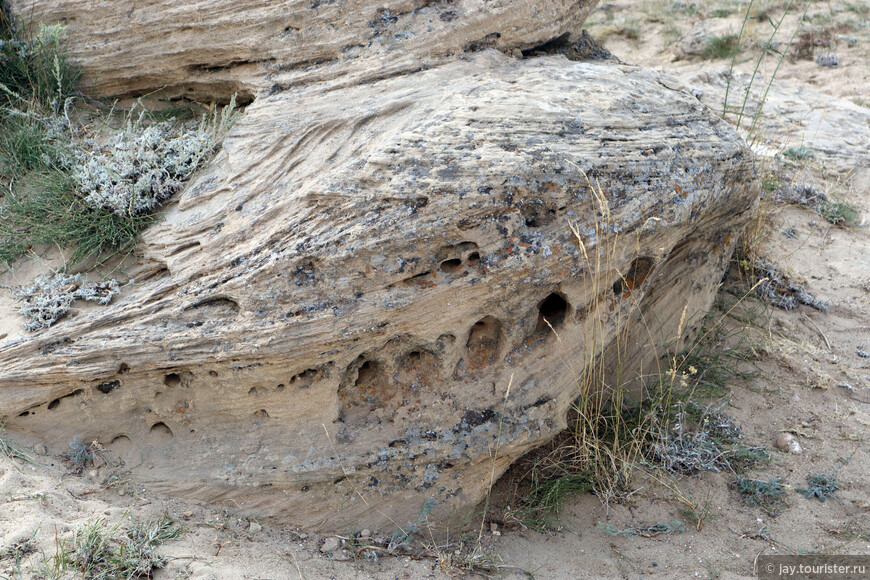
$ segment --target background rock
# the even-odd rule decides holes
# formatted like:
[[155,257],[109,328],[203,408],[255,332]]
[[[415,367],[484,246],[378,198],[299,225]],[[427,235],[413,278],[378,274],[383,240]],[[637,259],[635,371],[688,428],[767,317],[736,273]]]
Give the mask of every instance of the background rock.
[[368,0],[293,0],[284,2],[211,0],[138,2],[134,0],[63,0],[46,3],[30,0],[8,0],[20,23],[66,24],[71,61],[84,68],[83,86],[91,94],[116,96],[145,94],[160,89],[163,96],[225,101],[238,92],[242,103],[250,102],[258,90],[328,79],[341,79],[348,85],[371,81],[444,63],[467,51],[495,48],[502,50],[529,49],[566,33],[580,33],[580,26],[597,0],[454,0],[388,0],[374,4]]

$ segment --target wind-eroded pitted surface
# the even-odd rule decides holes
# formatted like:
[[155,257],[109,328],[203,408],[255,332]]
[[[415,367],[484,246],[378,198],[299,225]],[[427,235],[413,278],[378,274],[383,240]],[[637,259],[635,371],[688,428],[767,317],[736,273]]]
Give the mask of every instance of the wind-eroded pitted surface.
[[[675,335],[682,311],[706,309],[756,195],[753,163],[740,137],[666,75],[610,62],[576,62],[557,55],[518,59],[465,42],[441,48],[471,51],[461,59],[410,74],[367,73],[309,84],[275,82],[250,105],[213,164],[165,211],[165,221],[144,233],[134,280],[108,308],[68,319],[32,337],[7,339],[0,352],[0,380],[9,429],[40,437],[59,451],[74,437],[99,442],[121,456],[153,465],[151,487],[204,500],[232,499],[241,509],[324,530],[359,524],[384,529],[413,519],[429,497],[438,502],[433,517],[445,517],[478,503],[496,476],[521,454],[561,431],[584,364],[610,342],[638,303],[653,328],[625,344],[626,370],[651,362],[648,336],[664,342]],[[73,19],[68,26],[74,54],[92,56],[96,73],[103,49],[81,41],[89,27]],[[559,33],[587,9],[565,6],[561,17],[537,10]],[[148,70],[171,86],[175,74],[158,62]],[[529,6],[519,1],[513,14],[523,35]],[[173,65],[172,35],[163,43],[167,68]],[[375,69],[382,49],[373,47],[366,62]],[[552,36],[524,35],[529,46]],[[607,256],[603,266],[583,254]],[[486,21],[494,27],[507,7]],[[449,38],[462,36],[460,18]],[[179,59],[194,63],[189,46]],[[422,7],[412,18],[444,6]],[[593,200],[593,184],[607,199]]]
[[[381,510],[398,520],[412,518],[426,497],[435,497],[441,510],[475,503],[486,490],[496,426],[503,422],[499,468],[564,427],[564,413],[578,387],[563,360],[584,361],[586,348],[598,349],[611,336],[628,300],[613,287],[637,255],[646,258],[654,270],[633,293],[650,291],[645,303],[666,326],[675,327],[688,294],[701,306],[709,302],[716,278],[731,252],[731,233],[746,217],[751,204],[752,169],[741,141],[692,96],[673,89],[661,75],[631,67],[572,62],[557,56],[517,61],[492,53],[418,75],[412,87],[404,77],[352,89],[307,88],[257,100],[239,123],[213,168],[185,192],[164,223],[147,232],[142,252],[153,276],[129,288],[112,306],[2,349],[3,396],[16,416],[7,427],[42,434],[48,441],[66,442],[76,435],[110,444],[131,441],[151,455],[165,487],[208,499],[233,496],[241,505],[315,524],[359,517],[382,524]],[[595,223],[602,222],[581,169],[608,194],[611,216],[605,227],[617,233],[613,267],[597,289],[568,223],[575,223],[589,252],[596,248]],[[614,313],[599,344],[584,336],[586,307],[602,292]],[[539,321],[542,314],[558,327],[561,345]],[[506,403],[501,402],[512,374],[514,387]],[[380,496],[389,497],[389,508],[377,504]],[[352,489],[371,499],[367,506]]]

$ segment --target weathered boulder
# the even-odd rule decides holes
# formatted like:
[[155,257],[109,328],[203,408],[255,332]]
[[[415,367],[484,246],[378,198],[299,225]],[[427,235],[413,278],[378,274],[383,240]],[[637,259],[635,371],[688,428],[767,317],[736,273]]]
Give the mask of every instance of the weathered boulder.
[[57,23],[66,25],[71,60],[84,68],[83,84],[90,93],[112,96],[137,95],[161,89],[164,96],[225,101],[235,92],[245,104],[264,88],[338,79],[351,86],[444,63],[465,52],[491,48],[507,51],[530,49],[562,35],[577,33],[597,0],[389,0],[307,0],[269,1],[159,0],[142,3],[135,0],[57,0],[47,3],[34,0],[7,0],[8,4],[21,23]]
[[[671,337],[688,300],[690,312],[708,304],[754,196],[752,161],[741,139],[715,115],[661,74],[627,66],[570,61],[560,56],[518,60],[491,51],[435,69],[349,88],[325,82],[258,98],[230,135],[217,161],[166,211],[166,220],[145,233],[140,272],[111,305],[1,346],[0,380],[7,429],[33,434],[61,449],[76,435],[152,465],[149,486],[205,500],[233,499],[242,509],[321,529],[358,525],[382,530],[414,519],[428,497],[438,502],[434,515],[442,517],[480,501],[496,475],[527,449],[546,441],[563,428],[584,362],[608,343],[628,318],[628,306],[642,301],[658,335]],[[596,201],[590,182],[607,196]]]

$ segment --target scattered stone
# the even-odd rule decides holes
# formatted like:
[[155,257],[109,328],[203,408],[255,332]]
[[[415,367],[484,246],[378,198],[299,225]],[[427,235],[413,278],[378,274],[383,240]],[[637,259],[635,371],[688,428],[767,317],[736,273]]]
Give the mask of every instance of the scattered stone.
[[816,58],[816,62],[819,66],[828,68],[832,68],[840,66],[840,61],[839,57],[835,54],[821,54]]
[[768,262],[759,259],[754,262],[754,267],[757,278],[764,281],[757,286],[756,292],[774,306],[781,309],[789,311],[795,309],[798,304],[803,304],[823,312],[829,309],[826,301],[816,299],[804,286],[792,282],[789,276],[783,272],[776,266]]
[[341,540],[336,537],[327,537],[324,541],[320,548],[320,552],[326,554],[333,553],[341,547]]
[[262,530],[262,526],[258,523],[256,521],[252,521],[249,525],[249,532],[252,533],[257,533],[261,531]]
[[368,529],[363,529],[362,531],[361,529],[359,536],[361,539],[365,539],[373,537],[372,536],[372,531]]
[[802,453],[802,448],[796,437],[789,433],[784,433],[775,441],[775,447],[785,452],[798,455]]
[[194,515],[192,511],[184,511],[183,513],[182,511],[182,516],[184,519],[188,519],[192,517]]
[[41,455],[47,455],[48,451],[46,446],[44,444],[38,443],[40,444],[35,445],[34,450],[36,454]]

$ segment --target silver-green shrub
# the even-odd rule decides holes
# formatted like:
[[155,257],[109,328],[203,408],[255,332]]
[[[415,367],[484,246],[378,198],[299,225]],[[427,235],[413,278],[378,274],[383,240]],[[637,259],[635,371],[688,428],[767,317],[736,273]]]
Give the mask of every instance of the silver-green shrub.
[[19,311],[25,318],[25,329],[32,331],[47,328],[65,315],[75,300],[83,300],[96,302],[101,305],[107,305],[119,291],[119,286],[116,280],[97,282],[86,281],[81,274],[69,275],[62,272],[36,277],[32,285],[16,289],[14,293],[26,303]]
[[92,139],[82,143],[72,174],[79,185],[81,195],[94,209],[105,209],[122,216],[130,216],[149,213],[180,190],[188,178],[213,155],[225,136],[236,116],[234,98],[229,105],[198,122],[194,121],[178,125],[172,122],[146,123],[144,111],[134,122],[129,116],[125,127],[101,144]]

